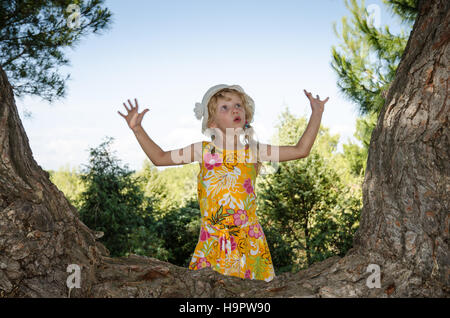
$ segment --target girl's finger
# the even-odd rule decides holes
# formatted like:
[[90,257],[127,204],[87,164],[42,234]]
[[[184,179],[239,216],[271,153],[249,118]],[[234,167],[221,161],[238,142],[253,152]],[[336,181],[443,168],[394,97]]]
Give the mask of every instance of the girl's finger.
[[128,98],[128,101],[132,109],[134,108],[134,107]]
[[121,111],[118,111],[119,115],[120,115],[125,118],[127,117],[121,113],[119,112]]
[[129,111],[130,113],[130,109],[128,109],[126,104],[124,102],[123,104],[126,109],[128,113]]
[[142,116],[149,110],[147,109],[146,109],[142,111],[139,115]]

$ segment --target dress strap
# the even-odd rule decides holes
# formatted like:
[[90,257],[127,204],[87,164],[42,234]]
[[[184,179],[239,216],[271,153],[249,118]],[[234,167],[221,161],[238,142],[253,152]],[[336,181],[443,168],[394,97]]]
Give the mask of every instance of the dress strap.
[[202,141],[202,159],[201,163],[203,167],[204,165],[203,161],[205,158],[205,150],[208,143],[207,141]]

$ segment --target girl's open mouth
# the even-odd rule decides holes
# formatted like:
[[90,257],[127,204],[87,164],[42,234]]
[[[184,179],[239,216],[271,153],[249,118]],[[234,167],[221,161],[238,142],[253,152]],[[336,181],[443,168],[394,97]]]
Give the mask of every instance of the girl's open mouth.
[[240,117],[239,117],[235,119],[234,122],[240,122],[241,121]]

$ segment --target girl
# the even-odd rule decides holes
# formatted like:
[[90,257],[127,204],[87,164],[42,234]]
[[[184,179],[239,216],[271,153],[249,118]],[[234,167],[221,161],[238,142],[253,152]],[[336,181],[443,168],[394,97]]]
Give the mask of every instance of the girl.
[[[194,143],[186,147],[165,152],[153,142],[141,126],[142,119],[148,108],[138,114],[138,101],[134,107],[128,99],[129,107],[123,103],[128,113],[126,116],[120,113],[134,133],[143,150],[156,166],[164,166],[184,164],[198,161],[200,166],[198,177],[198,196],[201,214],[201,227],[198,242],[189,265],[189,269],[196,270],[209,267],[223,274],[243,278],[271,281],[275,275],[270,253],[264,232],[259,222],[256,207],[255,182],[262,161],[272,161],[275,156],[277,162],[300,159],[308,156],[317,135],[325,103],[329,100],[320,101],[319,96],[315,99],[310,93],[304,90],[312,109],[311,118],[303,135],[295,146],[278,146],[262,144],[254,141],[250,124],[253,120],[255,107],[254,102],[239,85],[229,85],[221,84],[212,87],[206,92],[201,103],[196,103],[194,110],[197,119],[202,119],[202,133],[210,135],[212,140]],[[245,138],[244,144],[238,136],[243,130]]]

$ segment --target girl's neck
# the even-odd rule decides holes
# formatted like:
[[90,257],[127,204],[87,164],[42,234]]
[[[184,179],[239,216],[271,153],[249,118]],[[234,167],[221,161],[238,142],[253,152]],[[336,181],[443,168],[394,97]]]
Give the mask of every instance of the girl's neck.
[[214,140],[211,142],[215,145],[214,146],[220,149],[229,150],[240,150],[244,148],[245,146],[240,140],[240,138],[236,135],[234,135],[234,142],[233,140],[233,136],[229,136],[231,137],[227,140],[225,135],[222,140],[221,136],[215,136]]

